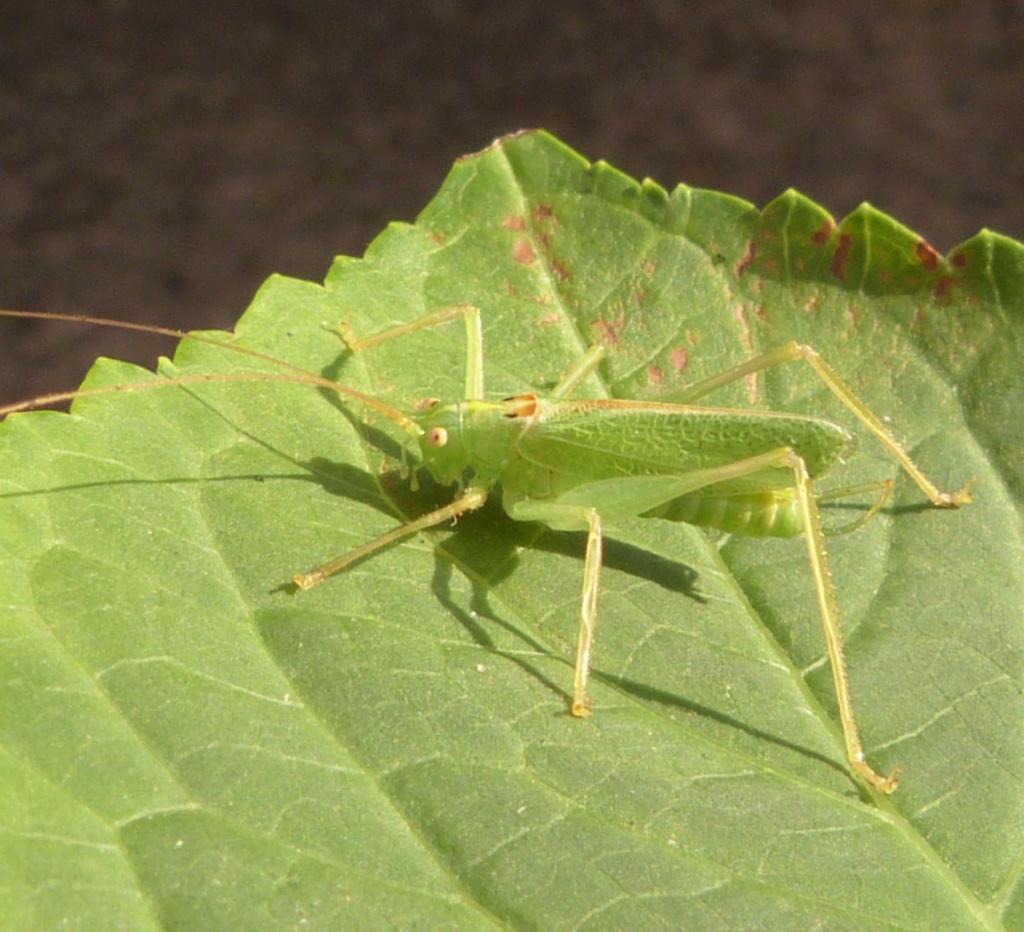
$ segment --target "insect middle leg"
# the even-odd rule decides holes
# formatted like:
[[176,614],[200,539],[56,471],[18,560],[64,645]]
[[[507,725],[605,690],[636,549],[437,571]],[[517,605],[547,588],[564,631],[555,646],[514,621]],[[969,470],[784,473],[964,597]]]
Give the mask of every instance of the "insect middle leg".
[[581,598],[580,619],[574,677],[571,713],[578,717],[588,716],[590,712],[587,690],[597,610],[600,572],[602,564],[603,540],[601,517],[595,509],[589,509],[586,514],[588,531]]
[[586,528],[587,534],[582,588],[580,601],[579,626],[570,713],[577,717],[588,717],[591,711],[588,689],[592,650],[596,625],[600,575],[603,559],[603,536],[601,515],[594,506],[524,500],[514,503],[506,503],[506,508],[515,520],[539,520],[546,524],[563,529]]
[[883,777],[866,762],[852,705],[847,665],[836,598],[829,570],[821,523],[804,460],[790,447],[771,450],[737,461],[675,475],[630,477],[601,480],[579,486],[555,502],[519,501],[505,503],[510,515],[517,520],[538,520],[560,529],[588,528],[588,556],[584,571],[583,597],[572,710],[575,715],[586,715],[590,704],[586,692],[596,616],[597,574],[600,568],[600,520],[595,511],[606,521],[646,514],[680,497],[716,485],[782,468],[792,474],[792,484],[805,540],[831,668],[847,758],[854,773],[875,790],[890,794],[897,786],[896,773]]

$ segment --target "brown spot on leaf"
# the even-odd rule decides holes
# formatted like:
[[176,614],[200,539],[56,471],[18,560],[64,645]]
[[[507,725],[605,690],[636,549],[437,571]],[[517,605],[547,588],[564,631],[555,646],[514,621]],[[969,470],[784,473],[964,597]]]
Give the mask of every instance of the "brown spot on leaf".
[[826,219],[818,229],[813,232],[810,236],[811,241],[817,245],[822,245],[827,242],[831,236],[834,229],[834,222],[830,219]]
[[834,253],[830,265],[830,270],[833,276],[840,280],[845,280],[846,275],[845,266],[852,244],[852,237],[847,233],[841,233]]
[[532,245],[528,239],[524,238],[518,238],[513,248],[513,257],[515,261],[526,266],[532,263],[537,259]]
[[935,249],[925,240],[919,239],[916,245],[915,250],[918,259],[927,270],[932,271],[938,266],[939,256]]
[[647,375],[649,383],[653,385],[657,385],[661,383],[663,379],[663,373],[660,367],[655,364],[651,364],[647,370]]
[[651,260],[645,260],[640,264],[640,269],[643,275],[648,278],[652,278],[656,269],[655,263]]
[[550,205],[544,204],[537,204],[533,210],[533,216],[538,221],[544,221],[550,219],[553,215],[553,211]]
[[819,297],[812,295],[805,303],[803,306],[803,310],[808,314],[813,313],[819,308]]
[[552,311],[545,314],[540,318],[540,322],[541,326],[555,326],[559,321],[559,315],[555,312]]
[[740,337],[742,345],[747,353],[752,353],[753,348],[749,326],[746,315],[746,307],[741,303],[737,303],[733,309],[733,315],[739,324],[740,328]]
[[[748,357],[753,354],[753,346],[750,328],[747,318],[747,306],[739,302],[733,308],[733,314],[740,326],[740,341]],[[747,375],[746,380],[748,395],[751,404],[757,404],[757,372],[752,372]]]
[[952,258],[952,264],[958,268],[962,268],[966,266],[968,261],[968,258],[966,254],[962,252],[957,252]]
[[503,221],[503,225],[506,229],[513,230],[521,230],[525,229],[525,221],[523,217],[518,215],[510,214],[505,217]]
[[933,293],[936,299],[941,299],[949,289],[953,283],[953,278],[950,276],[941,276],[936,283]]
[[596,332],[597,338],[601,343],[607,346],[614,346],[618,342],[621,331],[624,325],[624,320],[621,316],[617,321],[608,321],[604,319],[597,319],[591,324],[591,328]]
[[746,269],[752,264],[756,257],[757,248],[755,242],[751,239],[744,254],[736,264],[734,268],[734,273],[737,277],[741,276]]
[[768,315],[766,306],[761,302],[754,307],[754,314],[757,319],[761,321],[766,321]]
[[435,244],[440,245],[444,244],[445,240],[445,236],[441,233],[436,231],[432,231],[430,235],[431,239]]
[[566,281],[569,277],[569,273],[564,264],[557,260],[553,259],[551,262],[551,268],[557,278],[562,281]]
[[685,347],[677,346],[672,351],[669,357],[669,362],[676,374],[680,374],[686,369],[689,358],[689,353]]

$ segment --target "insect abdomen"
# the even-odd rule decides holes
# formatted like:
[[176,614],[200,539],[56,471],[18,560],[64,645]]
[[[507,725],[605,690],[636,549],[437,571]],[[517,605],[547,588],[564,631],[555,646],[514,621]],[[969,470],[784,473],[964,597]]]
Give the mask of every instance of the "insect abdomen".
[[782,489],[756,493],[715,496],[703,494],[684,495],[646,514],[645,517],[654,517],[756,537],[791,537],[802,533],[802,523],[792,490]]

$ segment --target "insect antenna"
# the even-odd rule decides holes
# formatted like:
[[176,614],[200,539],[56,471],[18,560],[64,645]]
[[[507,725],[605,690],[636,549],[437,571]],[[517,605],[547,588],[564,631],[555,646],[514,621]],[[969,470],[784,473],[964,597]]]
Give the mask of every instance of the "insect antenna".
[[332,391],[389,419],[411,435],[422,433],[418,425],[399,411],[373,397],[274,356],[207,336],[159,326],[85,315],[0,309],[0,317],[53,320],[146,333],[211,345],[266,362],[289,371],[285,373],[209,373],[114,386],[51,393],[0,406],[0,418],[12,413],[29,410],[83,397],[192,384],[222,382],[282,382],[314,385]]

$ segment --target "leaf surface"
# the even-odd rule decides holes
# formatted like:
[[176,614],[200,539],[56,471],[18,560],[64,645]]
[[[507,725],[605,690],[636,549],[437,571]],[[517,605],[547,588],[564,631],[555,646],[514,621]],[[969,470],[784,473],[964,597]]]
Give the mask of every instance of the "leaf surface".
[[[67,920],[87,928],[450,927],[829,929],[1024,928],[1024,775],[1022,491],[1024,248],[985,231],[945,255],[867,205],[837,223],[807,198],[788,191],[762,210],[725,195],[680,186],[671,192],[583,159],[544,133],[523,133],[461,160],[415,225],[392,224],[360,259],[338,258],[322,286],[274,276],[259,292],[233,338],[408,409],[421,397],[459,398],[466,352],[460,325],[422,331],[351,357],[325,326],[346,318],[364,335],[452,303],[482,308],[487,396],[548,388],[594,342],[609,350],[583,396],[651,399],[793,338],[813,345],[896,431],[922,469],[946,490],[975,477],[975,504],[955,512],[933,510],[869,437],[819,488],[896,478],[895,502],[861,531],[828,540],[849,651],[854,701],[869,759],[881,770],[902,766],[902,788],[889,800],[870,797],[848,774],[804,547],[799,541],[744,539],[646,519],[607,528],[590,720],[567,716],[584,537],[508,520],[495,495],[482,511],[393,547],[306,594],[291,591],[291,577],[447,500],[450,491],[401,479],[396,431],[310,386],[250,383],[195,385],[79,399],[71,414],[13,415],[0,429],[0,889],[11,927],[49,928]],[[723,388],[712,403],[791,410],[857,425],[806,368],[793,364]],[[186,341],[163,374],[261,369],[257,361]],[[138,369],[102,360],[86,379],[90,387],[147,379]],[[833,526],[862,513],[845,502],[823,509]]]

